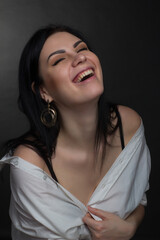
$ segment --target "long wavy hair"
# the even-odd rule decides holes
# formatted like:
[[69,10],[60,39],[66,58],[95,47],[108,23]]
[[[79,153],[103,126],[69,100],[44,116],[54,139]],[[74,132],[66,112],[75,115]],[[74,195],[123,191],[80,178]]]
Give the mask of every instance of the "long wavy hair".
[[[1,149],[0,157],[4,156],[9,151],[13,154],[16,147],[20,145],[25,145],[37,152],[43,159],[47,165],[53,178],[57,181],[57,179],[52,166],[51,158],[55,152],[56,144],[61,124],[60,121],[60,116],[58,110],[53,102],[51,103],[57,111],[58,115],[56,125],[50,128],[43,125],[40,119],[40,115],[46,106],[46,102],[42,99],[40,93],[39,88],[43,81],[39,74],[39,57],[44,44],[48,37],[55,33],[60,32],[67,32],[72,34],[76,36],[85,42],[86,42],[90,49],[88,42],[84,38],[80,32],[67,26],[57,25],[49,25],[43,28],[42,28],[35,33],[30,39],[27,43],[23,51],[20,59],[19,70],[19,94],[18,101],[19,109],[25,114],[29,121],[30,125],[30,129],[26,133],[19,137],[15,139],[10,140],[6,143],[5,143]],[[104,146],[102,148],[101,159],[102,163],[105,156],[105,152],[107,141],[107,135],[113,133],[118,126],[118,124],[115,126],[112,125],[112,113],[115,112],[116,105],[109,103],[106,99],[105,92],[100,97],[98,104],[98,119],[95,140],[95,156],[98,156],[100,151],[100,146]],[[34,93],[31,86],[34,82]]]

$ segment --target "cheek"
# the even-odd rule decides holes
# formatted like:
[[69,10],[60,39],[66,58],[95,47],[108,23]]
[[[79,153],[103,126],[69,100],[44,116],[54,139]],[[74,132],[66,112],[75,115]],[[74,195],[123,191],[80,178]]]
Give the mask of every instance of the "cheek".
[[98,66],[100,70],[101,72],[102,70],[101,64],[99,59],[95,54],[96,61]]
[[44,75],[43,73],[43,82],[45,87],[49,94],[49,95],[53,97],[54,91],[55,93],[59,85],[59,81],[56,80],[55,76],[54,76],[49,73],[45,73]]
[[98,58],[97,57],[96,62],[97,69],[100,79],[101,77],[103,81],[103,76],[101,64]]
[[54,97],[61,92],[62,89],[63,91],[63,86],[65,86],[66,78],[66,73],[63,72],[62,69],[58,68],[54,71],[55,72],[51,71],[46,74],[44,82],[47,89],[49,93],[52,97]]
[[56,95],[56,94],[60,88],[62,84],[63,78],[65,77],[62,77],[62,73],[64,72],[60,71],[62,70],[56,67],[54,70],[52,67],[50,67],[46,68],[42,67],[45,65],[40,66],[40,73],[41,77],[43,80],[44,85],[48,92],[51,97],[52,95],[52,97]]
[[102,69],[100,61],[97,55],[92,52],[92,56],[91,57],[96,65],[98,71],[101,76],[102,76]]

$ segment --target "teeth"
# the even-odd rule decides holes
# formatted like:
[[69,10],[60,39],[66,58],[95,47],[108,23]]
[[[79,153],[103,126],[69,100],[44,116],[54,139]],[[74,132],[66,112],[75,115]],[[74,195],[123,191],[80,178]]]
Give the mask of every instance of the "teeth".
[[94,74],[93,70],[92,69],[88,69],[90,70],[87,70],[79,75],[79,76],[76,82],[78,83],[82,81],[82,79],[88,75],[93,74]]

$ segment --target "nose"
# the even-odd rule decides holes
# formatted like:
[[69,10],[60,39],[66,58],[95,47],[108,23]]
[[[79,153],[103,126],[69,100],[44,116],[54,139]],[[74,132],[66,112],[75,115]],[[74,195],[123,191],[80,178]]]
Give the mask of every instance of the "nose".
[[81,53],[77,53],[79,54],[76,54],[73,60],[72,66],[75,67],[79,64],[85,62],[86,60],[86,56]]

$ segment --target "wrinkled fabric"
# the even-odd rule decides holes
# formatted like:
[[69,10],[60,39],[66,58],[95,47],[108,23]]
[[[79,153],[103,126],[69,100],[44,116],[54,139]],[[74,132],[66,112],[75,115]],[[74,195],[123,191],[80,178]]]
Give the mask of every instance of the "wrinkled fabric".
[[[12,240],[31,240],[36,239],[51,240],[55,239],[64,240],[76,240],[80,239],[91,240],[91,236],[89,230],[83,222],[82,219],[87,212],[87,207],[62,186],[56,182],[40,168],[21,158],[7,154],[0,160],[0,164],[6,163],[10,164],[10,183],[11,187],[10,216],[12,223]],[[93,193],[87,205],[111,212],[119,216],[124,219],[140,204],[147,205],[146,192],[149,188],[150,158],[150,154],[145,140],[143,122],[140,126],[130,141],[117,158],[110,169],[102,179]],[[101,220],[100,219],[92,215],[97,220]]]

